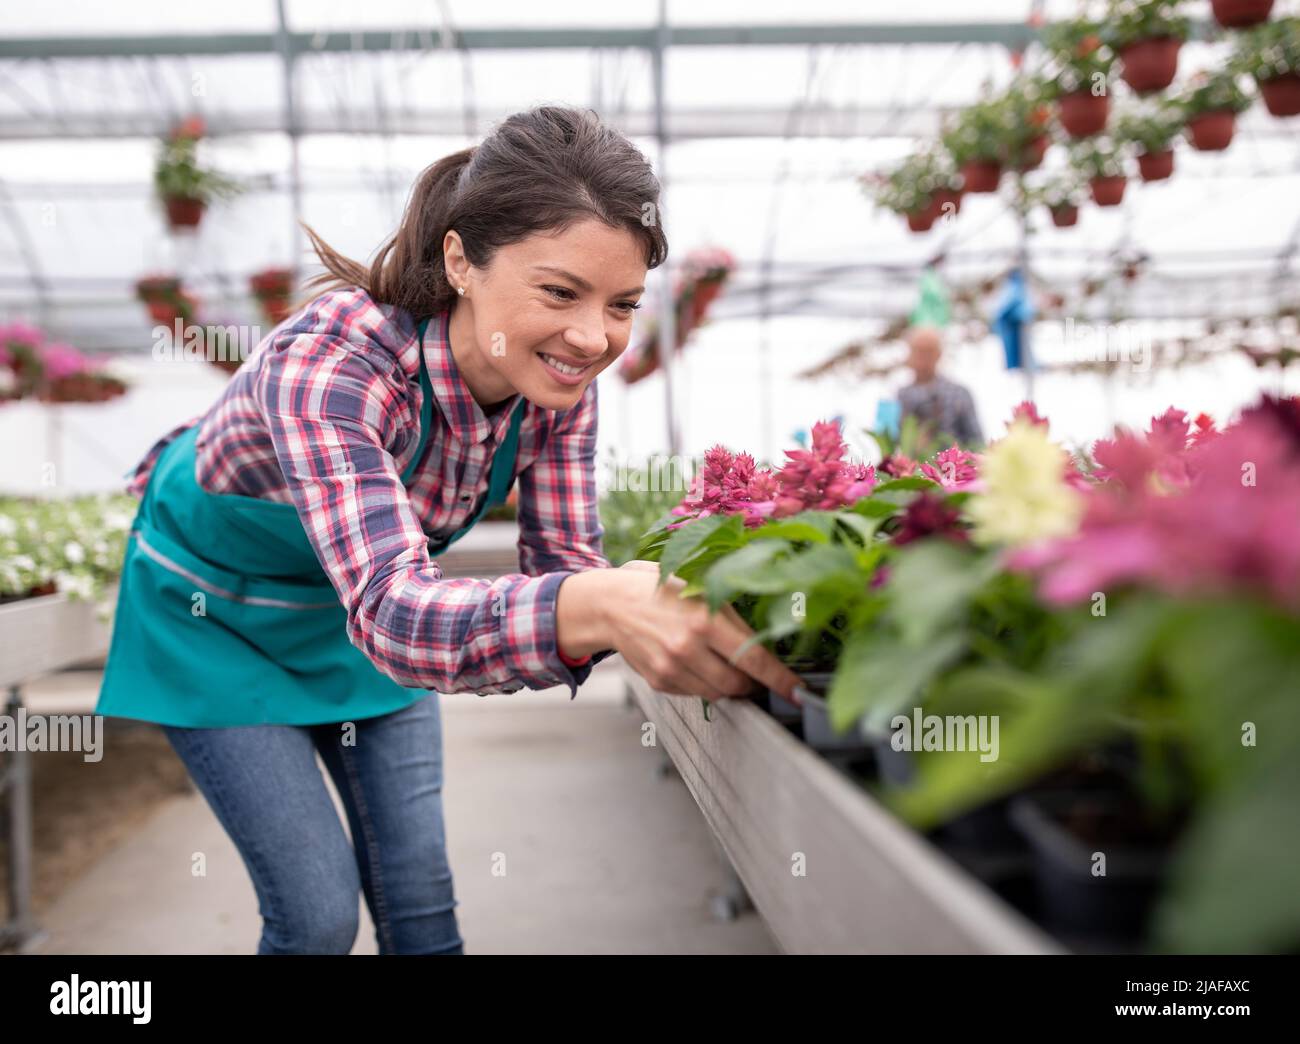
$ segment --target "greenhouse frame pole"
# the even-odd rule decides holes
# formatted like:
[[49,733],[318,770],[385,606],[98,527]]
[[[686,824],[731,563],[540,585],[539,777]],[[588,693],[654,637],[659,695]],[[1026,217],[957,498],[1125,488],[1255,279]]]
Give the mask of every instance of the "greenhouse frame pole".
[[290,192],[293,223],[290,244],[292,262],[290,266],[296,275],[302,264],[302,189],[299,147],[300,131],[294,91],[294,54],[285,11],[285,0],[276,0],[278,24],[277,41],[283,65],[286,130],[290,145]]
[[[664,403],[669,457],[674,458],[680,453],[680,439],[676,420],[673,384],[673,351],[676,339],[674,292],[669,266],[666,262],[659,267],[658,343],[657,350],[664,383]],[[654,214],[654,221],[663,222],[663,202],[667,192],[667,171],[668,135],[665,118],[665,84],[664,55],[670,40],[666,0],[659,0],[659,14],[658,29],[652,54],[655,130],[657,145],[658,174],[661,192],[658,212]]]

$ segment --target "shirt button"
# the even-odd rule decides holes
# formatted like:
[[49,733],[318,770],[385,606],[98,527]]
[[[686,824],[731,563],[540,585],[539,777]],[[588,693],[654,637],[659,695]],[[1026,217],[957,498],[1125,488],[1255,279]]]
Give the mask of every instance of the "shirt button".
[[469,494],[465,494],[460,497],[460,501],[465,502],[471,499]]

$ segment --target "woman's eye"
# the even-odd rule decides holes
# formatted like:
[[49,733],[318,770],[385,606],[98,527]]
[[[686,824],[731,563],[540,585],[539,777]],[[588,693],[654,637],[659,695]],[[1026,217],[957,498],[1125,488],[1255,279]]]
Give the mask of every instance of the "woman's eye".
[[572,300],[574,296],[573,291],[563,287],[553,286],[547,286],[543,288],[564,300]]
[[630,302],[619,302],[618,307],[626,309],[628,314],[640,308],[641,304]]

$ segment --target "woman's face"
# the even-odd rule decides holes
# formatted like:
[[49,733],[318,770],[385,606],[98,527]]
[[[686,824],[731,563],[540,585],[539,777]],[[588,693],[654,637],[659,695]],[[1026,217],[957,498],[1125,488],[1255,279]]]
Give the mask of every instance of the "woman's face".
[[454,303],[450,323],[452,351],[462,375],[479,405],[487,408],[517,392],[544,409],[565,410],[578,402],[590,382],[626,349],[632,330],[632,318],[644,288],[646,267],[642,242],[630,232],[589,218],[560,232],[539,233],[499,249],[487,269],[468,264],[458,233],[449,230],[444,242],[446,269],[452,285],[466,290]]

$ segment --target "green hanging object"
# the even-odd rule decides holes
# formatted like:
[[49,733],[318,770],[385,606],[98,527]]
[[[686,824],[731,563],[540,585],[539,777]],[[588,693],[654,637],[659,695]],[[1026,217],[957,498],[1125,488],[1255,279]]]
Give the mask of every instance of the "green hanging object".
[[942,328],[948,326],[950,319],[950,308],[947,290],[939,276],[932,267],[927,267],[921,275],[919,301],[909,317],[910,324],[914,326],[932,326]]

